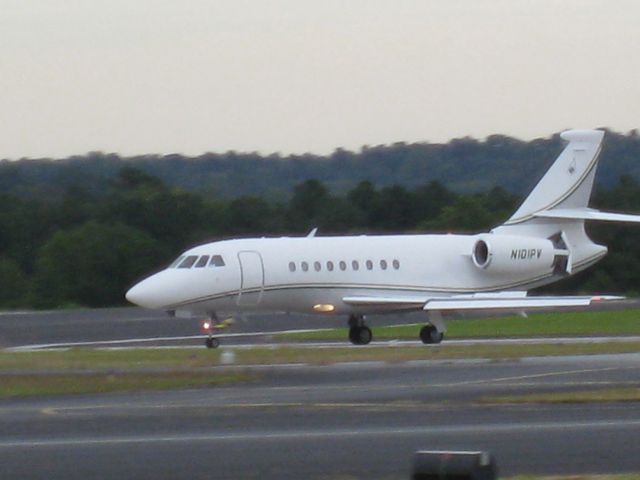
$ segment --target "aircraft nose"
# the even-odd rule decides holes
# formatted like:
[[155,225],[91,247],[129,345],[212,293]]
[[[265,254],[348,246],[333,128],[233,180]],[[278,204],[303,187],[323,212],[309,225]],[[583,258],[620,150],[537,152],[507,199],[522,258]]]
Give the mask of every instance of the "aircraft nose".
[[139,306],[147,308],[157,308],[161,306],[157,291],[154,287],[154,282],[149,278],[138,283],[126,292],[125,296],[128,301]]

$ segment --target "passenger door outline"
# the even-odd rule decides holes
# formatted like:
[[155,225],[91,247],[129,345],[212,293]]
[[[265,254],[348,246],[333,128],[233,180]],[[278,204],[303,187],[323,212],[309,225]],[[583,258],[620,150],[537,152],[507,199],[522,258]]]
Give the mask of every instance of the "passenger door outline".
[[240,288],[238,293],[237,306],[257,306],[261,301],[263,296],[264,286],[264,265],[262,257],[258,251],[240,251],[237,255],[240,267]]

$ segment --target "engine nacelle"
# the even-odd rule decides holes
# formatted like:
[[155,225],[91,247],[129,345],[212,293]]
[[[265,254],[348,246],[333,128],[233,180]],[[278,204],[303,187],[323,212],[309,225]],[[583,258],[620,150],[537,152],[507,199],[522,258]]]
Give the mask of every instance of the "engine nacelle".
[[474,244],[471,256],[474,264],[478,269],[497,274],[520,273],[524,272],[542,274],[551,270],[557,252],[551,240],[513,235],[497,235],[488,234],[480,235]]

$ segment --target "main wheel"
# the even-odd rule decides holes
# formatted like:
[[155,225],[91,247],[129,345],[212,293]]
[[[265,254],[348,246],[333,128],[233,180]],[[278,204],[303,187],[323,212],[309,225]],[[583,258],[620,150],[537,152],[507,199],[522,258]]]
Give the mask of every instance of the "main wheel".
[[217,348],[219,345],[219,340],[216,338],[211,337],[206,339],[205,344],[207,348]]
[[444,336],[442,332],[439,332],[435,326],[429,324],[424,326],[420,331],[419,335],[421,340],[425,344],[437,344],[442,342]]
[[358,333],[358,338],[360,345],[369,345],[373,339],[373,333],[371,333],[371,329],[368,327],[363,325]]
[[370,328],[366,326],[361,326],[360,328],[359,326],[358,339],[358,344],[362,345],[366,345],[370,343],[372,339],[372,332]]
[[372,333],[370,329],[366,326],[359,326],[355,327],[351,327],[349,330],[349,339],[353,345],[365,345],[370,343],[372,339]]
[[349,333],[348,335],[349,339],[352,344],[357,345],[358,343],[358,333],[359,327],[352,327],[349,329]]

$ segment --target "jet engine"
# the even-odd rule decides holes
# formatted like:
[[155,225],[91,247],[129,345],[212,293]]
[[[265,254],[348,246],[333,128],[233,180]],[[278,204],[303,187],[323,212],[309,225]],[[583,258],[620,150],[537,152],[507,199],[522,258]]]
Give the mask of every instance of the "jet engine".
[[538,238],[508,235],[496,235],[488,234],[479,236],[474,244],[471,255],[474,265],[479,269],[492,273],[499,274],[520,273],[524,271],[533,272],[546,273],[552,268],[557,252],[551,240]]

